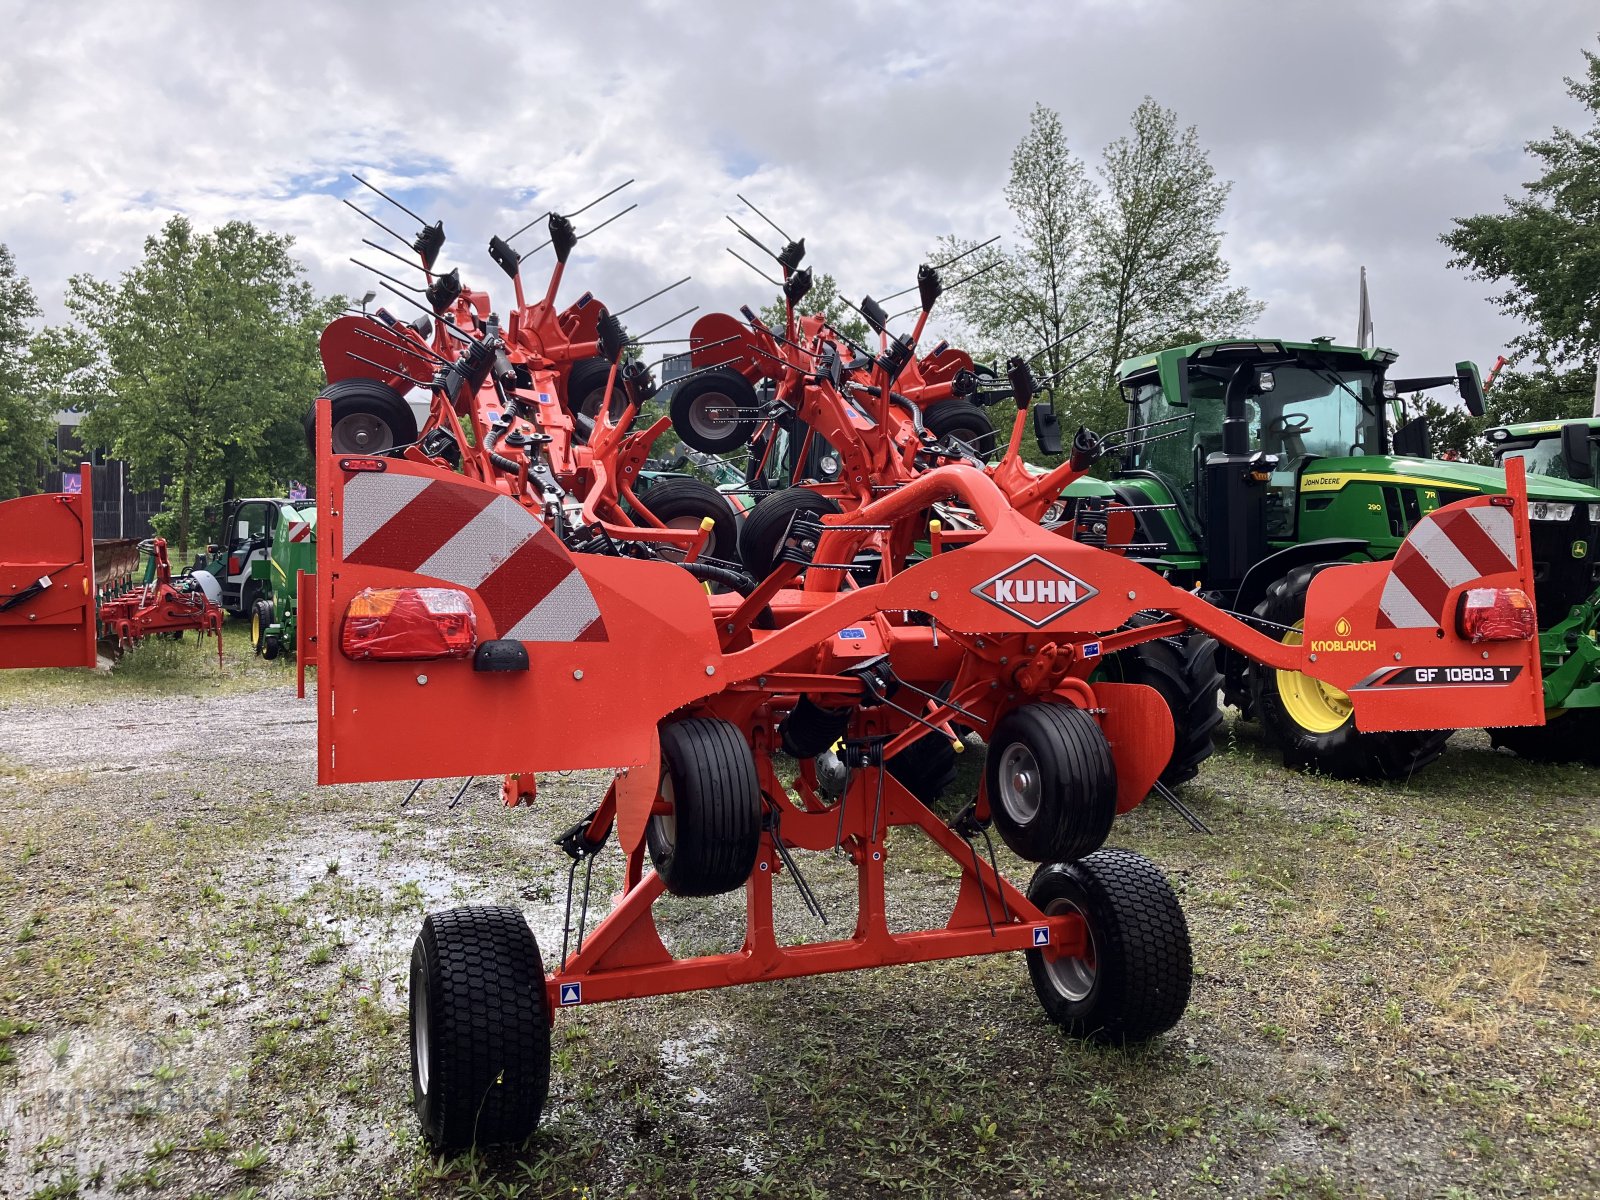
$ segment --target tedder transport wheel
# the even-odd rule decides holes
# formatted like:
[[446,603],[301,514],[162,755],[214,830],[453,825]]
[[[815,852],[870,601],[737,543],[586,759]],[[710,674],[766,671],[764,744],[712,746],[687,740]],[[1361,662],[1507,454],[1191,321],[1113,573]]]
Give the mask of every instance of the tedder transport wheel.
[[797,512],[810,515],[835,514],[841,511],[836,501],[803,488],[789,488],[777,492],[760,501],[748,514],[739,536],[739,556],[749,574],[758,581],[765,579],[775,565],[791,520]]
[[690,379],[675,388],[670,403],[671,421],[681,440],[693,448],[707,453],[720,454],[745,446],[755,432],[756,420],[738,417],[731,410],[754,412],[758,406],[754,384],[733,370],[718,369]]
[[428,914],[414,945],[410,971],[410,1010],[413,1098],[425,1141],[436,1150],[453,1151],[471,1146],[522,1142],[536,1127],[548,1090],[550,1046],[545,975],[538,945],[520,911],[511,907],[475,906]]
[[669,892],[681,896],[711,896],[734,890],[744,883],[754,868],[760,846],[762,802],[753,754],[738,727],[729,722],[710,718],[689,718],[661,727],[662,771],[660,798],[670,807],[670,813],[653,815],[646,828],[646,842],[653,863]]
[[1099,849],[1109,832],[1116,812],[1117,775],[1109,745],[1097,722],[1085,711],[1061,703],[1032,703],[1011,711],[999,721],[989,742],[984,769],[988,802],[995,826],[1008,846],[1022,858],[1037,862],[1071,861]]
[[1047,950],[1029,950],[1026,957],[1030,976],[1047,1016],[1072,1036],[1119,1044],[1145,1040],[1174,1027],[1186,1008],[1192,984],[1191,944],[1184,914],[1166,878],[1148,859],[1129,851],[1106,848],[1074,863],[1050,863],[1038,867],[1027,890],[1028,899],[1047,915],[1076,912],[1087,924],[1089,947],[1086,957],[1050,956]]
[[[1341,779],[1404,780],[1439,758],[1451,731],[1407,731],[1363,733],[1356,728],[1350,699],[1344,692],[1302,674],[1252,664],[1249,670],[1253,706],[1267,741],[1281,750],[1286,765],[1300,770],[1313,769]],[[1309,584],[1316,574],[1331,563],[1297,568],[1270,586],[1264,599],[1255,609],[1255,615],[1288,629],[1281,639],[1287,644],[1299,646]]]
[[272,602],[267,600],[257,600],[250,609],[251,623],[251,643],[256,655],[261,656],[266,654],[268,640],[267,629],[274,622],[275,614]]
[[965,399],[950,399],[934,403],[923,415],[923,424],[928,431],[940,437],[951,436],[967,445],[978,458],[987,461],[994,456],[997,438],[993,423],[986,411]]
[[737,563],[739,532],[738,519],[729,501],[714,488],[699,480],[688,478],[665,478],[656,480],[638,494],[638,502],[666,526],[678,529],[698,529],[703,518],[710,516],[714,522],[710,537],[702,553],[704,557]]
[[[401,393],[377,380],[365,378],[350,378],[327,385],[318,394],[318,399],[327,398],[331,401],[332,449],[334,453],[376,454],[415,442],[418,434],[415,415]],[[304,421],[307,444],[315,456],[315,406],[313,402]]]
[[1492,745],[1510,750],[1518,756],[1534,762],[1557,763],[1580,762],[1600,766],[1600,710],[1583,708],[1547,714],[1546,724],[1542,726],[1496,728],[1489,730]]
[[1172,715],[1175,736],[1172,757],[1159,779],[1171,788],[1195,778],[1201,764],[1213,751],[1212,737],[1223,716],[1216,697],[1224,679],[1217,668],[1217,642],[1206,636],[1194,633],[1181,642],[1164,639],[1139,644],[1105,659],[1098,673],[1107,680],[1151,686],[1162,695]]
[[[572,412],[588,417],[591,422],[597,420],[611,370],[611,363],[601,356],[582,360],[573,365],[567,378],[566,391],[568,406]],[[627,394],[621,382],[619,371],[619,379],[612,393],[609,415],[613,422],[621,417],[627,406]],[[586,440],[582,434],[582,423],[577,423],[579,440]]]

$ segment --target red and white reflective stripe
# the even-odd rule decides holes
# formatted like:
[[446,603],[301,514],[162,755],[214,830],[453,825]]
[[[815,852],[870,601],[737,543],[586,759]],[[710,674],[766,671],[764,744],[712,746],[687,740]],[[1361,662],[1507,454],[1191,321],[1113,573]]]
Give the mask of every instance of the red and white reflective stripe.
[[454,482],[388,472],[355,474],[344,485],[343,559],[353,564],[388,567],[453,583],[476,591],[490,613],[500,637],[529,641],[564,642],[606,640],[606,631],[592,592],[569,552],[535,515],[511,498],[485,488]]
[[308,541],[311,535],[312,527],[309,522],[302,521],[290,522],[286,534],[287,542],[294,543]]
[[1451,589],[1489,575],[1516,570],[1514,521],[1510,511],[1502,507],[1485,505],[1428,515],[1413,528],[1394,560],[1379,603],[1378,628],[1419,628],[1442,627],[1444,603]]

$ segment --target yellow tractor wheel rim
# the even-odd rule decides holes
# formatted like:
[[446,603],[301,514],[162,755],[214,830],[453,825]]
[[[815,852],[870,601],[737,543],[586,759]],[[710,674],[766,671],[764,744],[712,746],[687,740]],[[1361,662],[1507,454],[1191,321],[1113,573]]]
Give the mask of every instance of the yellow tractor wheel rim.
[[251,619],[252,645],[256,646],[260,646],[262,633],[261,626],[261,621],[259,611],[253,611]]
[[[1299,672],[1277,670],[1276,675],[1278,693],[1287,714],[1301,728],[1316,734],[1333,733],[1351,719],[1353,706],[1349,696],[1341,690]],[[1282,640],[1284,644],[1297,646],[1302,643],[1303,622],[1296,622],[1294,628],[1285,634]]]

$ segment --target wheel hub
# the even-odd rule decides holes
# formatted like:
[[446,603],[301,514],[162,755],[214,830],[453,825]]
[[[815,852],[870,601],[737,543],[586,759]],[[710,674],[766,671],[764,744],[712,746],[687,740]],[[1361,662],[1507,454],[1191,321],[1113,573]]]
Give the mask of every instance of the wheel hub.
[[1014,742],[1003,750],[998,772],[1000,796],[999,801],[1019,824],[1028,824],[1040,810],[1042,787],[1041,772],[1036,759],[1029,748],[1021,742]]
[[[1084,1000],[1092,992],[1097,973],[1097,959],[1093,930],[1085,917],[1083,922],[1085,947],[1083,956],[1058,955],[1054,957],[1045,956],[1046,971],[1052,985],[1064,998],[1074,1002]],[[1045,911],[1047,917],[1071,913],[1084,917],[1080,907],[1062,896],[1048,902]]]
[[343,418],[335,424],[332,433],[332,443],[337,451],[365,453],[375,453],[389,449],[394,445],[389,425],[377,417],[367,413],[354,413]]

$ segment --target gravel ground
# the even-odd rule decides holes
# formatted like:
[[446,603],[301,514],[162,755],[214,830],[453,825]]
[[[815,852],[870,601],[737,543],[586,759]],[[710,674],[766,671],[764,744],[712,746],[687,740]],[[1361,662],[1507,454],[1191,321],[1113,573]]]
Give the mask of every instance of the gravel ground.
[[[452,811],[453,786],[441,781],[403,809],[404,786],[314,787],[314,709],[283,683],[288,673],[235,657],[222,673],[177,656],[140,674],[11,673],[0,699],[0,1195],[479,1196],[661,1195],[1572,1196],[1600,1194],[1600,1049],[1595,772],[1526,765],[1459,734],[1441,764],[1404,788],[1363,788],[1283,772],[1238,724],[1185,797],[1215,832],[1200,836],[1155,804],[1124,817],[1112,841],[1146,852],[1170,873],[1191,921],[1199,973],[1190,1012],[1171,1034],[1135,1052],[1067,1043],[1044,1019],[1017,957],[1000,956],[598,1006],[558,1016],[551,1104],[540,1132],[522,1151],[438,1162],[420,1148],[409,1109],[405,991],[409,946],[423,911],[472,901],[519,904],[550,959],[559,952],[567,860],[548,840],[595,804],[607,780],[595,774],[543,778],[537,809],[504,810],[495,781],[479,781]],[[944,919],[956,872],[915,835],[889,843],[897,923]],[[742,897],[660,905],[666,940],[678,953],[735,947],[742,933]],[[853,916],[853,873],[822,855],[801,860],[835,927]],[[780,880],[779,925],[794,939],[825,936]],[[596,896],[610,897],[620,881],[614,852],[596,867]],[[1025,882],[1027,866],[1005,857],[1001,868]]]

